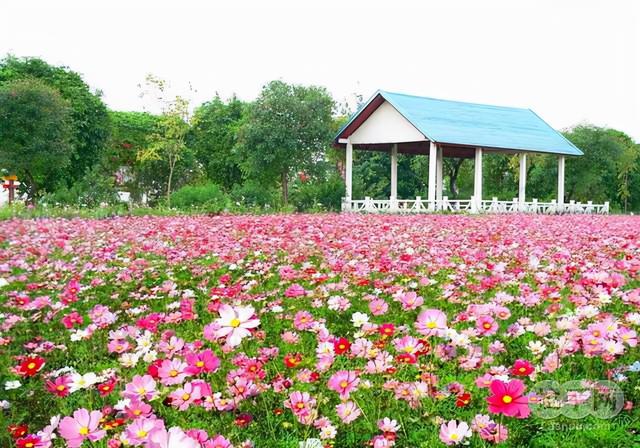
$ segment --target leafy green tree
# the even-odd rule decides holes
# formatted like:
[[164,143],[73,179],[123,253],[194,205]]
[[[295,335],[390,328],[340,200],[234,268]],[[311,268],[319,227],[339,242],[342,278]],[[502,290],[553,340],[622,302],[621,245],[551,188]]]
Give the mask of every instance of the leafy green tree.
[[247,105],[234,96],[226,103],[217,95],[214,99],[203,104],[195,110],[190,131],[187,137],[187,144],[195,153],[196,157],[203,167],[209,179],[222,187],[227,191],[231,190],[234,185],[242,183],[242,173],[240,169],[238,157],[234,152],[234,148],[237,142],[237,133],[241,123],[248,109]]
[[66,67],[59,67],[53,66],[38,58],[18,58],[14,56],[9,56],[0,62],[0,85],[12,80],[30,78],[36,78],[58,91],[67,102],[70,108],[70,119],[71,139],[74,149],[70,163],[66,165],[66,171],[60,171],[59,177],[71,183],[81,178],[87,169],[99,160],[102,153],[106,147],[109,131],[109,122],[106,107],[101,98],[101,93],[92,91],[79,74]]
[[167,94],[167,87],[166,82],[149,74],[146,79],[146,84],[154,93],[161,103],[162,107],[162,113],[159,119],[156,131],[151,135],[145,148],[138,152],[138,159],[143,162],[164,161],[169,169],[166,184],[166,203],[170,206],[173,178],[177,163],[188,151],[186,143],[186,136],[190,128],[189,121],[189,101],[179,95],[171,99]]
[[68,104],[56,90],[35,79],[17,80],[0,84],[0,166],[17,175],[23,184],[29,201],[33,201],[44,191],[51,191],[61,181],[60,170],[68,166],[73,152],[70,111]]
[[242,169],[247,177],[256,179],[266,185],[280,183],[283,204],[288,204],[288,186],[291,174],[298,170],[312,170],[317,161],[322,160],[331,141],[333,100],[323,87],[290,85],[280,81],[273,81],[265,86],[239,130],[238,150]]

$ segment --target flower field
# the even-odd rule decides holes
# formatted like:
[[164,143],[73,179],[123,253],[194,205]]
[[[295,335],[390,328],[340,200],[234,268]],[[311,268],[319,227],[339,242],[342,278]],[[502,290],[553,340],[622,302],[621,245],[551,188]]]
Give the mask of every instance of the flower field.
[[639,446],[640,357],[636,339],[640,320],[640,220],[633,217],[585,216],[364,216],[344,215],[301,215],[9,220],[0,224],[0,446],[27,448],[60,447],[226,448],[413,447],[451,446],[624,447]]

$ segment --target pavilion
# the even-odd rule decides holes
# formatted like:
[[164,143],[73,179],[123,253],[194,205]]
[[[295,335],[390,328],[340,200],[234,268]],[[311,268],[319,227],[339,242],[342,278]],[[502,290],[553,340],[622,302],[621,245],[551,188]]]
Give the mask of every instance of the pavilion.
[[[583,156],[583,152],[529,109],[496,106],[443,100],[382,91],[378,91],[352,116],[335,137],[334,146],[346,150],[346,165],[345,174],[346,192],[342,205],[342,211],[370,212],[415,213],[442,211],[559,213],[609,213],[609,204],[564,202],[565,157]],[[389,152],[391,160],[391,191],[389,199],[352,199],[353,149]],[[483,198],[482,158],[484,153],[498,153],[519,154],[519,195],[511,201],[487,200]],[[527,154],[552,154],[558,157],[557,199],[550,202],[526,201]],[[397,197],[397,153],[429,155],[428,198],[402,199]],[[474,195],[468,200],[452,200],[443,195],[443,157],[474,158]]]

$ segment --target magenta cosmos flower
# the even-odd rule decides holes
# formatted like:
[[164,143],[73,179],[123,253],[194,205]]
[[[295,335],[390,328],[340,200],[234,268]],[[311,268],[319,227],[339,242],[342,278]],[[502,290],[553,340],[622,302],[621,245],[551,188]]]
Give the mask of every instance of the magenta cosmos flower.
[[77,410],[73,413],[73,417],[66,416],[60,421],[59,428],[59,432],[62,438],[64,438],[70,448],[76,448],[82,445],[83,441],[87,439],[93,442],[102,439],[106,434],[106,430],[98,430],[99,423],[103,415],[100,411],[89,411],[83,408]]
[[329,389],[333,390],[339,393],[341,399],[345,400],[349,398],[351,392],[356,389],[360,381],[356,372],[343,370],[337,372],[329,378],[328,385]]
[[528,398],[524,395],[525,387],[523,382],[519,380],[512,380],[506,383],[500,380],[493,380],[490,385],[490,389],[492,393],[487,399],[489,412],[519,418],[527,418],[530,414],[530,409],[528,405]]
[[226,342],[229,346],[234,347],[239,346],[243,338],[251,335],[249,330],[257,327],[260,323],[260,319],[254,318],[255,310],[252,306],[234,308],[224,303],[219,309],[220,318],[215,321],[218,327],[216,333],[216,337],[221,338],[226,336]]
[[447,318],[445,313],[436,309],[428,309],[421,312],[418,316],[415,326],[419,333],[425,336],[440,336],[447,327]]

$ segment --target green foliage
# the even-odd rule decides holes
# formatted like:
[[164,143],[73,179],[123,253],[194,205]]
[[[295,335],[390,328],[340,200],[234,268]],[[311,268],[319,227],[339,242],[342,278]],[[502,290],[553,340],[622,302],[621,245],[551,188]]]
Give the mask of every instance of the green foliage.
[[345,186],[343,179],[336,173],[332,173],[328,178],[317,178],[303,182],[298,179],[293,184],[291,192],[291,202],[295,207],[297,211],[324,211],[328,210],[339,211],[341,206],[341,198],[344,196]]
[[188,150],[186,143],[186,136],[190,128],[189,121],[189,103],[185,98],[178,96],[171,98],[166,95],[166,82],[149,74],[146,79],[147,87],[153,90],[163,109],[155,130],[148,138],[146,146],[138,152],[138,160],[142,162],[154,162],[161,161],[167,163],[168,173],[166,184],[166,195],[167,205],[170,206],[173,176],[177,163]]
[[109,132],[109,122],[106,107],[101,98],[101,92],[92,92],[79,74],[66,67],[58,67],[50,65],[38,58],[20,58],[9,56],[0,62],[0,85],[17,79],[35,78],[58,91],[67,102],[70,108],[70,121],[71,139],[74,149],[71,162],[63,167],[58,167],[59,172],[58,177],[70,183],[82,177],[87,169],[101,159],[102,153],[106,146]]
[[249,179],[242,184],[234,186],[231,192],[231,196],[236,206],[242,208],[276,208],[278,201],[277,191],[272,187],[266,187],[254,180]]
[[248,110],[248,105],[239,100],[234,96],[226,104],[217,94],[214,99],[205,103],[196,109],[192,121],[192,126],[187,137],[187,145],[192,148],[198,161],[203,167],[208,179],[221,186],[228,191],[232,189],[234,185],[242,182],[242,175],[239,165],[238,158],[233,151],[237,141],[237,135],[238,129]]
[[264,87],[260,95],[251,109],[247,118],[240,128],[238,149],[241,160],[241,166],[247,177],[257,180],[262,184],[269,185],[279,181],[282,191],[283,204],[288,204],[288,185],[290,174],[298,170],[306,170],[312,168],[315,162],[321,159],[332,138],[332,111],[334,103],[331,97],[323,87],[290,85],[280,81],[272,81]]
[[69,187],[65,185],[63,185],[51,193],[44,195],[41,200],[43,204],[76,206],[93,208],[103,206],[106,204],[114,204],[118,202],[117,192],[113,176],[106,174],[104,168],[99,165],[94,165],[82,178]]
[[173,206],[183,209],[190,208],[194,208],[211,213],[218,213],[226,209],[229,205],[229,198],[218,186],[212,183],[198,185],[188,185],[181,188],[173,193],[171,199]]
[[61,180],[60,175],[69,164],[73,151],[71,140],[70,111],[68,104],[56,90],[35,79],[17,80],[0,84],[0,166],[14,174],[16,174],[25,187],[29,199],[33,200],[43,191],[51,191]]

